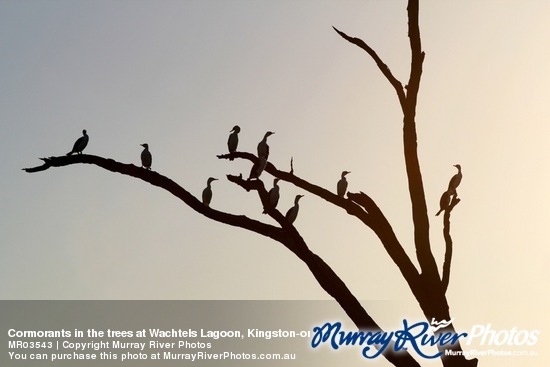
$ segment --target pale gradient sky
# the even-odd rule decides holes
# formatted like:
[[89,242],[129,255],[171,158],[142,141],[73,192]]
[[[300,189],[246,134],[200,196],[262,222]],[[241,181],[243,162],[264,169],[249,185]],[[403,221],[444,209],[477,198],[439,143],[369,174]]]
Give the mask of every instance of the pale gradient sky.
[[[82,164],[29,175],[19,169],[41,164],[37,157],[66,154],[85,127],[91,138],[85,152],[139,165],[140,143],[150,143],[154,170],[170,177],[199,198],[209,176],[214,176],[212,207],[266,221],[255,193],[247,193],[226,180],[224,175],[250,171],[248,162],[217,160],[216,154],[225,153],[228,133],[235,123],[241,126],[239,150],[253,151],[267,129],[277,133],[269,138],[271,163],[286,170],[293,155],[296,175],[333,190],[342,170],[350,170],[349,190],[368,192],[385,212],[409,254],[413,257],[411,216],[402,151],[402,117],[394,91],[365,52],[339,38],[331,26],[368,41],[403,83],[407,81],[410,56],[406,25],[406,1],[0,1],[0,108],[2,172],[1,208],[0,289],[1,299],[323,299],[328,298],[304,265],[277,242],[203,218],[169,194],[140,181]],[[433,251],[443,261],[442,217],[435,217],[440,195],[459,162],[465,175],[459,191],[462,200],[452,214],[454,256],[448,297],[457,325],[467,330],[474,323],[490,323],[502,329],[519,328],[543,330],[539,345],[549,344],[548,331],[550,236],[548,232],[550,122],[550,4],[547,0],[507,1],[421,1],[420,24],[425,60],[418,107],[419,154],[430,213]],[[371,231],[321,199],[305,193],[296,225],[314,252],[323,257],[361,300],[397,300],[403,312],[374,314],[385,326],[400,320],[405,312],[421,315],[402,277]],[[285,212],[300,191],[282,182],[279,209]],[[547,366],[550,360],[546,354],[528,365]],[[515,366],[517,360],[499,360],[499,366]]]

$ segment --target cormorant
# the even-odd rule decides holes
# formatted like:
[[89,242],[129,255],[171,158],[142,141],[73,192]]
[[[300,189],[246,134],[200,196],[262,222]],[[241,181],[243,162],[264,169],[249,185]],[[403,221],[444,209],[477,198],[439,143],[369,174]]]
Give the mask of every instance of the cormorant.
[[[234,153],[236,150],[238,146],[238,134],[240,131],[240,127],[236,124],[230,132],[232,133],[229,136],[227,144],[228,146],[229,153]],[[231,162],[234,158],[230,158]]]
[[286,214],[286,218],[291,225],[296,219],[298,214],[299,209],[299,205],[298,203],[300,198],[304,196],[305,195],[296,195],[294,203],[294,206],[289,209]]
[[445,191],[442,195],[440,199],[440,209],[436,214],[437,217],[440,213],[448,208],[450,204],[451,194],[449,191]]
[[269,147],[267,143],[267,139],[270,135],[274,134],[274,132],[268,131],[264,136],[264,137],[257,146],[258,158],[266,157],[266,161],[269,155]]
[[207,206],[209,206],[210,203],[212,198],[212,192],[211,185],[212,181],[216,180],[218,179],[210,177],[207,181],[207,187],[203,190],[202,195],[202,202]]
[[67,155],[68,156],[74,153],[81,154],[84,149],[87,145],[89,140],[89,137],[86,130],[83,130],[83,136],[79,137],[74,144],[73,148],[72,149]]
[[342,197],[345,195],[348,185],[348,183],[345,177],[348,174],[352,172],[348,171],[343,171],[341,174],[341,179],[338,181],[337,186],[337,194]]
[[[279,187],[277,184],[280,179],[276,177],[273,181],[273,187],[269,192],[269,209],[273,209],[277,206],[279,199]],[[265,208],[263,213],[267,213],[266,212]]]
[[446,191],[449,191],[450,195],[457,195],[456,190],[460,183],[462,179],[461,165],[459,164],[453,165],[458,169],[458,173],[453,176],[450,181],[448,186],[448,190]]
[[141,158],[142,166],[143,167],[149,170],[151,169],[152,161],[152,156],[149,150],[149,147],[147,143],[141,144],[142,147],[144,147],[144,149],[141,154]]
[[267,162],[267,157],[262,157],[257,161],[255,162],[251,169],[248,180],[254,179],[254,178],[258,179],[264,170],[266,166]]

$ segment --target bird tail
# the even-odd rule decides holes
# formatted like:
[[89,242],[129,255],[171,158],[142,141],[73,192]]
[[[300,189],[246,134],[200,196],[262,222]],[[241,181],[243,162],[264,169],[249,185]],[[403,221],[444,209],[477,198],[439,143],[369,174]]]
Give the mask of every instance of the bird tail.
[[436,216],[440,216],[439,215],[443,210],[444,209],[440,209],[436,214]]
[[72,151],[68,153],[65,155],[69,156],[74,152]]

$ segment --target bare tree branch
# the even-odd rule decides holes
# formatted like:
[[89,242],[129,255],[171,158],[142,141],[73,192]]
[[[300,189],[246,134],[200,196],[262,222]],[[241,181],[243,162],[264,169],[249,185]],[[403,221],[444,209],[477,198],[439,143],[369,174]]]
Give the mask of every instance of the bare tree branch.
[[[272,163],[268,162],[266,166],[265,171],[282,180],[290,183],[333,204],[342,208],[349,214],[357,218],[374,231],[381,241],[386,250],[394,262],[396,264],[411,287],[418,282],[418,271],[404,250],[397,238],[390,224],[380,209],[372,199],[364,193],[359,194],[347,193],[349,199],[343,198],[332,192],[324,188],[310,183],[294,174],[278,170]],[[236,152],[231,154],[218,155],[218,158],[223,159],[238,158],[247,159],[254,163],[259,159],[251,153],[243,152]],[[265,207],[267,201],[262,200]]]
[[419,4],[418,0],[410,0],[407,7],[409,23],[408,24],[409,29],[408,31],[411,49],[411,68],[408,85],[407,86],[407,101],[410,106],[416,106],[421,76],[422,74],[422,69],[425,53],[422,51],[418,17],[419,11]]
[[372,214],[376,219],[370,227],[376,234],[391,258],[398,267],[410,287],[413,291],[418,287],[419,275],[418,271],[406,253],[398,240],[392,227],[387,219],[375,203],[369,196],[362,192],[358,193],[347,193],[348,197],[355,202],[362,206]]
[[[296,246],[300,251],[294,253],[305,262],[310,270],[324,290],[334,298],[340,305],[346,313],[359,329],[369,330],[374,332],[383,331],[362,306],[346,285],[320,257],[309,250],[299,234],[292,225],[293,230],[291,234],[294,243],[299,243],[300,245]],[[408,352],[394,352],[395,347],[392,339],[388,348],[382,353],[388,361],[396,366],[419,367],[420,365],[411,356]],[[287,246],[287,248],[293,249]]]
[[79,163],[92,164],[110,171],[138,178],[153,185],[164,189],[180,199],[197,212],[213,220],[233,226],[240,227],[274,239],[274,240],[281,241],[283,237],[283,231],[279,228],[249,218],[243,215],[234,215],[219,211],[205,205],[198,199],[176,183],[167,177],[156,172],[138,167],[132,164],[125,164],[109,159],[93,155],[81,154],[77,155],[54,157],[42,159],[46,162],[41,166],[22,169],[30,173],[46,170],[51,167],[60,167]]
[[[261,180],[243,180],[241,176],[227,175],[229,180],[239,185],[248,191],[252,190],[257,191],[268,214],[278,222],[285,230],[288,240],[281,242],[305,263],[323,289],[337,301],[346,313],[359,329],[364,329],[372,331],[383,331],[362,306],[346,285],[328,265],[324,260],[310,250],[305,242],[295,227],[290,223],[286,219],[277,209],[269,208],[269,201],[268,194]],[[419,366],[417,362],[411,358],[409,354],[395,353],[394,342],[392,341],[389,347],[382,353],[391,363],[397,366]]]
[[367,52],[373,59],[381,71],[388,80],[395,90],[399,99],[401,106],[405,107],[406,96],[401,82],[394,77],[391,71],[387,65],[382,60],[375,51],[362,40],[359,38],[351,37],[334,27],[333,28],[338,34],[349,42],[354,44]]
[[423,272],[429,273],[434,277],[439,278],[436,263],[430,248],[429,235],[429,223],[421,174],[417,152],[417,141],[415,117],[418,90],[421,76],[424,54],[421,50],[420,34],[418,23],[418,0],[411,0],[408,5],[409,27],[409,36],[412,53],[411,64],[411,71],[406,96],[401,82],[394,77],[391,71],[372,48],[359,38],[351,37],[333,27],[340,36],[364,50],[372,57],[381,71],[396,91],[404,116],[404,152],[415,231],[415,243],[417,251],[417,256]]
[[227,175],[228,181],[235,183],[240,186],[247,191],[257,191],[260,199],[264,208],[264,212],[278,222],[281,226],[281,228],[285,228],[290,225],[283,214],[279,212],[276,208],[270,208],[269,195],[262,181],[258,179],[259,180],[245,180],[240,176],[231,175]]
[[[40,158],[44,163],[43,165],[30,168],[25,168],[21,169],[28,173],[33,173],[42,171],[46,170],[51,167],[52,167],[52,160],[53,160],[57,157],[50,157],[48,158]],[[56,158],[60,158],[62,157],[58,157]]]
[[422,70],[424,55],[421,49],[420,33],[418,22],[419,5],[417,0],[409,0],[408,7],[408,17],[409,35],[411,50],[411,68],[409,82],[407,89],[406,105],[404,109],[403,131],[404,151],[410,198],[411,199],[414,230],[415,245],[418,259],[424,274],[431,278],[430,283],[440,280],[436,262],[430,247],[429,228],[429,220],[417,149],[417,138],[415,117],[418,91]]
[[[319,186],[310,183],[300,178],[293,173],[278,170],[271,162],[267,162],[264,172],[265,171],[282,180],[293,184],[297,187],[301,188],[333,204],[342,208],[352,215],[358,217],[364,217],[366,222],[371,223],[371,220],[367,213],[359,206],[349,200],[345,199],[330,191]],[[236,153],[218,155],[218,159],[224,159],[237,158],[246,159],[254,163],[255,163],[259,160],[254,154],[246,152],[234,152]]]
[[444,222],[443,234],[446,244],[446,248],[443,267],[442,272],[442,283],[443,291],[446,292],[447,291],[450,279],[450,272],[452,256],[453,248],[453,244],[450,232],[450,218],[451,212],[456,205],[460,202],[460,200],[455,194],[449,206],[445,211],[443,220]]
[[[268,212],[283,228],[279,228],[249,218],[243,215],[238,216],[218,211],[205,205],[175,182],[165,176],[153,171],[138,167],[132,164],[125,164],[98,156],[82,154],[78,155],[44,158],[44,164],[36,167],[22,169],[30,173],[43,171],[53,167],[60,167],[79,163],[92,164],[110,171],[138,178],[153,185],[164,189],[171,193],[199,213],[216,221],[246,229],[271,238],[281,243],[305,263],[323,289],[339,303],[357,327],[377,331],[383,331],[362,306],[346,285],[320,257],[311,251],[294,226],[277,210],[269,210]],[[382,353],[391,363],[398,367],[419,367],[418,363],[406,352],[394,353],[393,343]],[[249,191],[256,190],[265,206],[269,196],[261,180],[244,180],[239,176],[228,175],[228,179]],[[243,156],[256,159],[251,153],[234,153],[233,156]],[[276,170],[271,164],[271,170]]]

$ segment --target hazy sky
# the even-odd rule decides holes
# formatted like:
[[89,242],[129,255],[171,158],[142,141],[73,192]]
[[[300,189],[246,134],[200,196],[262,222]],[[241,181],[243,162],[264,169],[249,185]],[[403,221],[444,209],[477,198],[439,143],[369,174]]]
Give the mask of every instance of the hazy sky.
[[[235,123],[241,126],[239,150],[254,152],[265,132],[272,129],[270,162],[287,171],[292,155],[296,175],[334,191],[342,170],[349,170],[349,190],[368,192],[384,211],[409,254],[414,257],[411,219],[402,148],[402,117],[395,92],[366,53],[337,36],[332,25],[370,44],[404,84],[408,79],[410,56],[407,34],[406,1],[30,1],[0,0],[0,63],[1,185],[0,296],[4,299],[323,299],[328,298],[301,261],[275,241],[205,219],[164,191],[137,180],[89,166],[75,165],[34,174],[23,173],[20,168],[40,165],[39,157],[66,154],[85,128],[91,137],[85,152],[139,165],[140,144],[147,142],[153,155],[153,170],[170,177],[199,198],[209,176],[214,176],[212,207],[272,223],[262,212],[256,193],[248,193],[224,179],[226,174],[249,173],[250,162],[217,160],[216,154],[225,153],[227,137]],[[550,242],[548,231],[550,131],[550,71],[550,3],[545,0],[511,1],[421,1],[420,24],[425,60],[417,113],[419,153],[430,214],[432,246],[441,264],[443,255],[442,217],[435,217],[440,196],[459,162],[465,175],[458,193],[462,200],[452,214],[454,254],[448,297],[458,328],[486,322],[502,328],[544,329],[538,345],[548,345],[548,311]],[[305,193],[296,225],[312,249],[334,268],[360,300],[394,300],[413,316],[421,314],[401,275],[371,231],[321,199]],[[284,213],[300,190],[282,182],[279,209]],[[373,316],[390,324],[404,315],[382,314]],[[540,356],[535,363],[548,366],[550,358]],[[498,361],[500,366],[515,365],[514,359]],[[272,177],[264,175],[263,180],[270,187]]]

